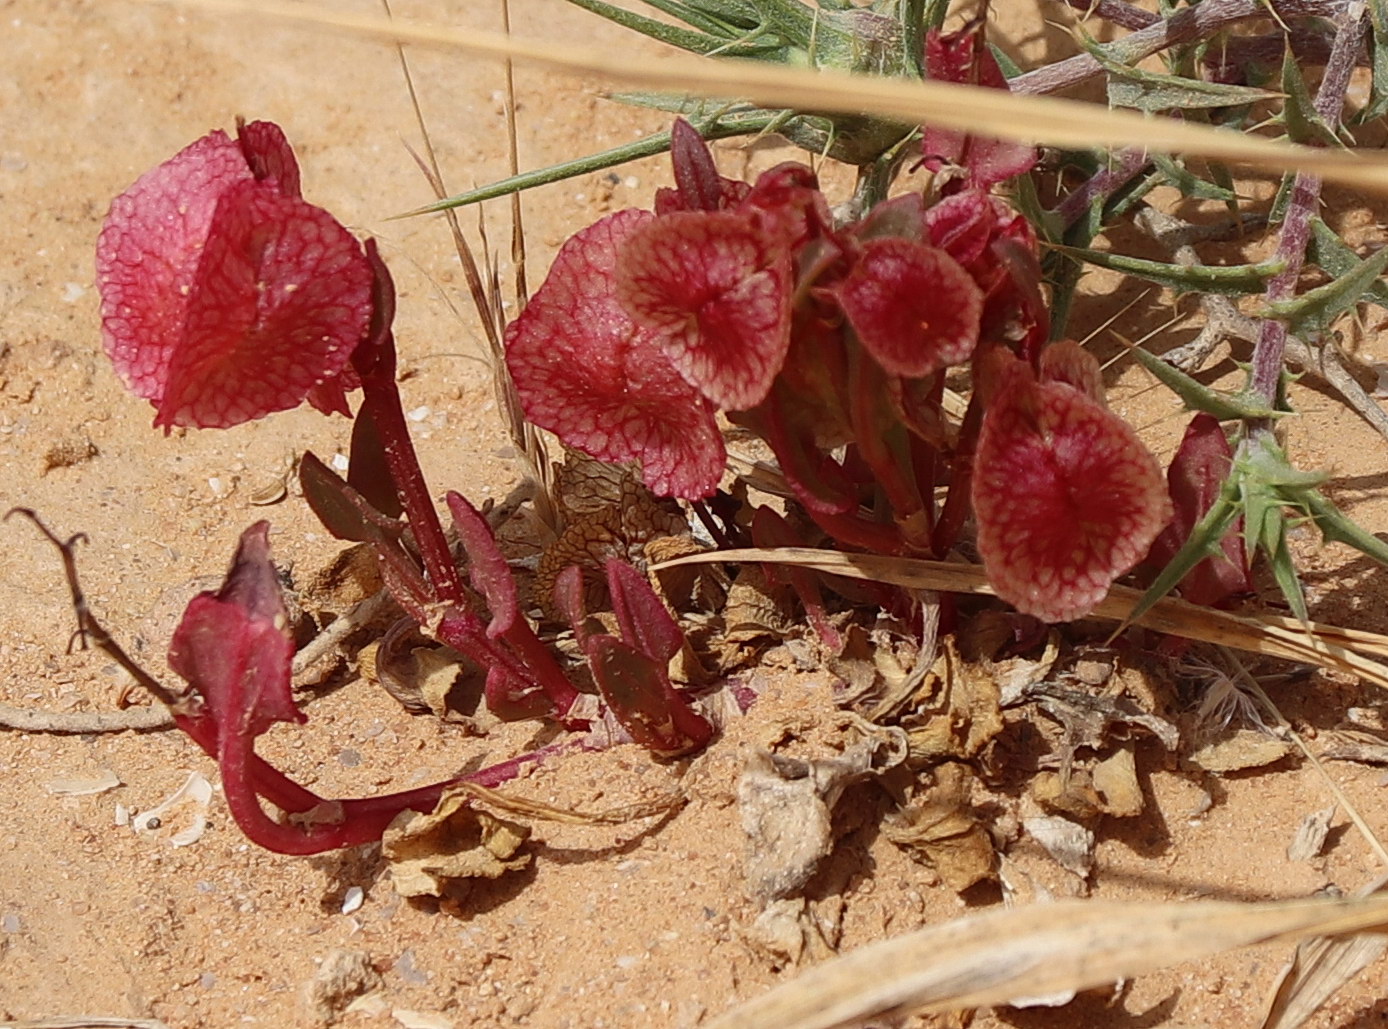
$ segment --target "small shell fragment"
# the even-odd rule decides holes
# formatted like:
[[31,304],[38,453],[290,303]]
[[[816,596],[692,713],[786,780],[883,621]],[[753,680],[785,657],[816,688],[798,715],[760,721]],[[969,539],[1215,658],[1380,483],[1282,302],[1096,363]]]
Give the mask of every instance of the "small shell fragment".
[[51,793],[62,796],[82,796],[99,794],[123,785],[121,781],[111,770],[105,769],[99,777],[90,779],[76,778],[62,778],[49,780],[44,787]]
[[362,907],[364,900],[364,890],[358,886],[351,886],[345,893],[340,912],[345,915],[353,913]]
[[133,828],[138,833],[152,832],[165,824],[165,814],[185,803],[191,804],[195,810],[191,824],[170,836],[170,843],[176,847],[187,846],[199,840],[207,827],[207,810],[212,797],[212,785],[202,774],[193,771],[182,785],[157,806],[134,817]]

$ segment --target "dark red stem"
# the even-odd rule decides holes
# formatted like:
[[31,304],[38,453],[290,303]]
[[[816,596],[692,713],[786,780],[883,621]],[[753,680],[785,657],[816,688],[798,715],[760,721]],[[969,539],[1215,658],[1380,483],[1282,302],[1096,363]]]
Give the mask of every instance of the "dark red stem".
[[375,271],[373,318],[367,337],[354,351],[352,362],[363,386],[363,405],[376,425],[388,468],[418,547],[437,601],[460,604],[465,600],[461,580],[413,446],[396,382],[396,347],[390,327],[394,310],[394,286],[373,239],[366,244],[366,253]]

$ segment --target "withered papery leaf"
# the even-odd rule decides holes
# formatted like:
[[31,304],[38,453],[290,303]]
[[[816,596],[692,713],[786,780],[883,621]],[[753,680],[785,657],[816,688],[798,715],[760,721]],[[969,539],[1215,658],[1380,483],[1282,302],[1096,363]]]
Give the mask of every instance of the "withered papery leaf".
[[532,860],[529,852],[522,850],[531,828],[473,808],[468,792],[460,790],[446,793],[432,812],[425,814],[407,810],[400,813],[384,833],[382,853],[390,864],[393,887],[403,896],[444,896],[471,878],[497,878],[507,872],[524,868]]

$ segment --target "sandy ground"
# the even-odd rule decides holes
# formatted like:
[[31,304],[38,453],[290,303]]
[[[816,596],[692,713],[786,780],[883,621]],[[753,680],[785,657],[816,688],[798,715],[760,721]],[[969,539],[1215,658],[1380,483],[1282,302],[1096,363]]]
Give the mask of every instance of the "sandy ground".
[[[215,766],[179,733],[67,736],[0,731],[0,1021],[81,1014],[160,1019],[169,1027],[309,1024],[301,990],[335,950],[361,952],[382,977],[375,1004],[341,1019],[344,1026],[692,1026],[793,973],[752,939],[735,787],[747,748],[807,734],[833,716],[828,677],[767,668],[768,696],[702,757],[661,765],[632,747],[577,757],[540,770],[522,784],[530,797],[578,808],[611,807],[683,788],[691,802],[667,821],[616,827],[541,826],[531,869],[476,888],[456,910],[414,905],[396,898],[375,849],[294,860],[246,844],[215,797],[209,830],[192,846],[173,846],[178,820],[154,833],[117,825],[117,807],[148,811],[196,770],[216,782]],[[296,499],[259,508],[250,499],[304,448],[327,458],[346,447],[348,423],[300,410],[226,432],[157,434],[147,405],[123,392],[100,350],[91,251],[107,202],[145,169],[238,114],[280,122],[298,149],[308,197],[379,240],[401,288],[397,334],[423,462],[437,489],[459,487],[478,502],[505,494],[517,477],[470,322],[460,315],[462,278],[440,223],[386,219],[429,198],[404,143],[418,138],[393,50],[244,20],[185,17],[169,8],[99,0],[4,0],[0,112],[0,508],[34,506],[60,531],[89,534],[80,561],[93,606],[156,672],[182,601],[222,569],[243,526],[269,516],[278,559],[307,577],[338,549]],[[1276,898],[1360,885],[1379,870],[1368,847],[1338,813],[1325,856],[1294,863],[1284,853],[1300,820],[1333,802],[1314,771],[1291,764],[1213,783],[1155,762],[1143,816],[1104,823],[1091,882],[1093,896]],[[476,740],[430,718],[411,717],[386,695],[356,682],[312,702],[308,729],[270,741],[275,756],[324,793],[357,794],[406,788],[518,750],[525,739]],[[72,622],[55,555],[23,521],[0,527],[0,701],[55,712],[111,709],[124,680],[104,657],[65,653]],[[1285,952],[1267,948],[1177,969],[1060,1009],[982,1013],[976,1026],[1249,1026]],[[833,872],[818,903],[837,913],[842,948],[961,914],[967,905],[876,831],[887,800],[868,787],[850,795]],[[499,67],[465,57],[414,56],[420,93],[451,185],[490,181],[506,171]],[[530,167],[651,132],[662,118],[601,102],[590,83],[520,70],[521,163]],[[1302,388],[1293,450],[1302,465],[1334,468],[1340,500],[1371,529],[1388,529],[1383,442],[1326,394]],[[533,283],[563,237],[610,209],[647,204],[668,173],[658,160],[540,190],[526,201]],[[1335,549],[1308,558],[1317,610],[1329,619],[1385,631],[1383,574]],[[520,31],[629,49],[630,38],[555,0],[516,0]],[[1354,685],[1313,678],[1278,697],[1310,735],[1339,723],[1347,706],[1380,704]],[[1127,372],[1115,381],[1115,403],[1168,456],[1180,431],[1168,398]],[[1347,1029],[1388,1024],[1379,964],[1313,1023]],[[1336,763],[1329,772],[1376,829],[1384,828],[1380,772]],[[491,12],[456,0],[399,2],[396,13],[491,28]],[[1024,843],[1014,856],[1053,895],[1081,894],[1081,883]],[[1082,317],[1096,325],[1141,290],[1096,277]],[[1004,11],[1003,36],[1036,49],[1056,42],[1026,30],[1026,12]],[[99,795],[61,796],[62,780],[96,780],[110,772],[121,785]],[[1167,316],[1155,299],[1135,307],[1125,334],[1137,337]],[[1388,356],[1372,334],[1356,341],[1363,357]],[[352,886],[365,891],[360,909],[342,913]],[[504,250],[503,211],[495,211],[493,244]],[[1333,196],[1335,210],[1360,211],[1358,198]],[[329,5],[372,12],[370,1]]]

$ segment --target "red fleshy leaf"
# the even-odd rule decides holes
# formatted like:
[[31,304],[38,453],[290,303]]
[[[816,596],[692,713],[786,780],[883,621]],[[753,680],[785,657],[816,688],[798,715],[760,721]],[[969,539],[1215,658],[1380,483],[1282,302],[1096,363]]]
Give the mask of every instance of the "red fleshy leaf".
[[[1029,170],[1037,163],[1037,149],[1028,145],[926,126],[923,131],[922,150],[925,166],[935,172],[951,164],[965,170],[968,184],[982,190]],[[1008,85],[996,60],[984,44],[980,32],[971,28],[954,34],[943,35],[936,30],[928,32],[926,44],[926,63],[929,77],[937,80],[1007,90]]]
[[677,189],[661,188],[656,191],[655,212],[661,216],[678,211],[717,210],[736,206],[746,197],[751,188],[747,183],[719,175],[708,145],[688,121],[679,116],[673,123],[671,135],[671,154]]
[[544,284],[507,332],[507,363],[528,419],[598,460],[617,462],[640,461],[643,480],[657,494],[694,499],[709,496],[716,488],[727,456],[709,402],[679,374],[658,345],[656,332],[637,325],[616,300],[614,276],[618,248],[637,228],[655,219],[649,212],[630,210],[612,214],[572,237],[560,251]]
[[838,300],[864,347],[888,373],[917,378],[969,359],[977,342],[983,295],[968,273],[945,252],[907,239],[881,238],[868,241],[852,270],[836,289]]
[[264,732],[276,721],[299,722],[306,720],[293,701],[290,685],[290,666],[295,647],[288,631],[278,576],[269,558],[268,522],[259,521],[243,532],[232,566],[220,590],[200,593],[188,606],[171,642],[168,659],[171,668],[197,690],[223,733],[233,732],[250,739]]
[[275,123],[266,121],[238,122],[237,141],[247,165],[255,179],[273,181],[284,196],[302,198],[299,168],[294,154],[281,128]]
[[752,217],[742,212],[680,212],[656,218],[634,229],[619,251],[616,269],[616,297],[637,323],[658,333],[657,341],[676,369],[719,407],[742,411],[763,401],[789,347],[791,272],[789,252],[769,242]]
[[464,496],[454,491],[448,491],[446,500],[464,550],[469,558],[468,571],[473,588],[482,594],[492,615],[486,634],[492,638],[502,636],[509,632],[521,617],[517,590],[513,574],[488,523]]
[[371,271],[357,240],[326,211],[282,194],[273,183],[250,181],[230,187],[219,202],[194,281],[181,342],[171,361],[155,425],[226,427],[300,405],[313,388],[333,378],[346,366],[370,318]]
[[754,215],[758,226],[766,239],[772,240],[792,253],[796,253],[811,239],[822,235],[832,227],[833,219],[826,200],[819,190],[817,177],[811,168],[797,162],[784,162],[761,174],[739,205],[739,209]]
[[[1169,561],[1187,541],[1193,528],[1208,512],[1218,498],[1232,465],[1233,453],[1224,430],[1217,419],[1208,414],[1198,413],[1192,418],[1167,472],[1168,489],[1174,508],[1173,518],[1154,543],[1149,560],[1160,566]],[[1244,544],[1243,521],[1240,517],[1221,541],[1222,556],[1208,557],[1201,561],[1180,581],[1182,598],[1196,604],[1216,606],[1238,596],[1253,593],[1254,586]]]
[[1092,611],[1118,576],[1130,570],[1145,554],[1172,512],[1158,465],[1130,426],[1080,390],[1060,381],[1037,381],[1028,364],[995,350],[984,373],[995,377],[976,452],[972,496],[978,527],[978,548],[990,581],[1000,597],[1021,611],[1049,622],[1073,620]]
[[675,178],[684,210],[716,211],[723,205],[724,197],[719,174],[708,146],[695,128],[682,116],[674,121],[671,134],[671,156]]
[[1091,353],[1080,344],[1071,340],[1064,340],[1045,347],[1039,357],[1039,377],[1044,381],[1064,383],[1083,393],[1102,406],[1107,406],[1101,366]]
[[323,409],[346,411],[344,390],[356,384],[345,365],[366,327],[370,309],[371,271],[358,243],[329,214],[300,200],[297,164],[279,128],[268,122],[242,126],[239,142],[213,131],[140,179],[113,203],[97,245],[97,277],[102,298],[103,344],[119,375],[132,391],[155,404],[157,424],[223,427],[297,405],[307,398]]
[[983,312],[980,321],[980,336],[987,339],[1027,339],[1029,347],[1045,340],[1050,317],[1041,297],[1036,237],[1030,223],[1003,200],[977,190],[967,190],[942,199],[925,211],[926,241],[946,251],[967,270],[984,293]]
[[646,577],[628,562],[609,557],[605,570],[614,611],[623,639],[654,660],[668,663],[684,646],[684,635]]

